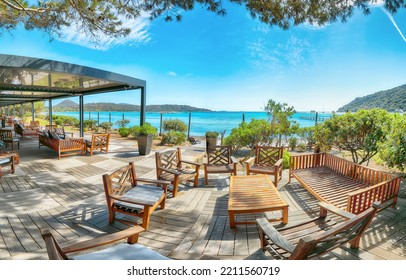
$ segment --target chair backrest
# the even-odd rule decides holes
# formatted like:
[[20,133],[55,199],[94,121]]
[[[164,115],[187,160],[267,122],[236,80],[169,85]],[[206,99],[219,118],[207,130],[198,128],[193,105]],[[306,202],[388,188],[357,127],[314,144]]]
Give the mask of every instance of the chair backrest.
[[55,131],[55,129],[59,126],[55,125],[45,125],[45,130],[48,131]]
[[33,129],[39,128],[40,124],[39,125],[39,121],[30,121],[30,127]]
[[283,157],[283,147],[265,146],[256,146],[255,157],[255,164],[256,164],[264,166],[270,166],[274,165],[277,161]]
[[92,144],[94,148],[107,147],[109,143],[110,135],[109,133],[103,133],[105,134],[99,133],[95,134],[92,134]]
[[332,250],[340,246],[350,242],[352,248],[357,248],[361,236],[367,228],[375,215],[379,207],[379,203],[377,201],[372,207],[352,218],[342,223],[335,226],[329,230],[318,234],[304,237],[300,239],[289,259],[306,259],[316,257]]
[[123,194],[136,185],[136,174],[134,162],[130,162],[129,164],[117,170],[110,174],[103,174],[103,181],[106,198],[109,203],[110,200],[110,195],[114,194],[121,195]]
[[59,138],[64,139],[65,139],[65,134],[64,127],[60,127],[52,126],[53,131],[57,134]]
[[180,164],[181,156],[180,148],[168,150],[163,151],[159,151],[155,153],[156,164],[156,168],[158,177],[159,177],[166,172],[160,168],[162,168],[175,170],[181,168]]
[[231,159],[232,147],[230,146],[209,146],[207,153],[208,164],[215,164],[219,165],[223,164],[227,164],[231,163]]
[[3,129],[5,130],[1,129],[0,130],[0,140],[7,141],[12,141],[13,139],[13,131],[11,130]]

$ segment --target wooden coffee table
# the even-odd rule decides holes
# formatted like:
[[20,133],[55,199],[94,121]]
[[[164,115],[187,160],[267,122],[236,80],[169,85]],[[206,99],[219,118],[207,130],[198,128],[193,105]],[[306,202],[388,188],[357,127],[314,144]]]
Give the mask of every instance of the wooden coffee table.
[[278,191],[270,179],[268,175],[252,175],[250,176],[231,176],[230,179],[229,198],[228,209],[230,224],[230,228],[235,228],[236,224],[252,224],[256,221],[240,221],[236,222],[235,217],[236,214],[258,213],[265,212],[282,210],[282,217],[270,220],[271,221],[281,221],[284,223],[288,223],[288,204],[283,200]]

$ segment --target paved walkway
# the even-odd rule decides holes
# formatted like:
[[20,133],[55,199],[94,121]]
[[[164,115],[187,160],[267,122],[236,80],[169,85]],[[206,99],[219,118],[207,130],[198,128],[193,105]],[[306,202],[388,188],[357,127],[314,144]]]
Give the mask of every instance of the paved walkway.
[[[46,259],[45,245],[40,235],[40,228],[51,227],[57,234],[57,238],[63,243],[72,243],[97,236],[106,232],[113,232],[128,227],[120,223],[108,224],[108,217],[101,178],[102,174],[109,173],[131,161],[135,162],[138,177],[155,178],[155,161],[152,153],[148,156],[138,156],[136,140],[112,139],[109,154],[96,153],[92,156],[78,156],[66,157],[58,160],[55,152],[46,147],[38,148],[38,140],[34,138],[24,138],[21,143],[21,160],[15,175],[7,175],[0,179],[0,259]],[[212,256],[222,259],[268,259],[272,257],[259,250],[258,230],[256,225],[241,225],[235,230],[230,229],[227,212],[228,192],[228,176],[211,176],[209,186],[203,186],[203,172],[199,187],[195,188],[188,185],[181,186],[179,195],[175,198],[168,198],[166,208],[153,213],[149,230],[141,234],[139,242],[163,254],[175,258],[190,259]],[[323,257],[327,259],[406,259],[405,245],[406,241],[406,199],[400,199],[397,209],[387,209],[378,215],[363,239],[360,250],[338,249]],[[288,184],[286,172],[283,181],[279,184],[280,192],[289,204],[289,222],[293,223],[317,215],[317,201],[296,183]],[[191,159],[202,156],[203,146],[185,147],[183,155]],[[251,215],[240,217],[242,220],[255,218]]]

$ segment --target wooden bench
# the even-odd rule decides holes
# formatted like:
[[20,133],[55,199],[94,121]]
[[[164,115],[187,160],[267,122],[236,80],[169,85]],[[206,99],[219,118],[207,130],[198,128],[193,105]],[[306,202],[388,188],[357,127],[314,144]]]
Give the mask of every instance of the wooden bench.
[[356,214],[360,213],[371,207],[375,201],[379,201],[387,206],[395,207],[400,186],[400,177],[357,164],[336,156],[326,153],[291,156],[289,175],[289,183],[293,177],[306,189],[319,200],[331,204],[348,212]]

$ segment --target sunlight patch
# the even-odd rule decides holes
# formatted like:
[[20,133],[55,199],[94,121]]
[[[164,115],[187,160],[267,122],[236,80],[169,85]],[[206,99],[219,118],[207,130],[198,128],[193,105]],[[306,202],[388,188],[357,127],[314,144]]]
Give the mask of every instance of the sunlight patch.
[[93,49],[107,50],[115,46],[126,45],[136,45],[145,43],[151,40],[148,31],[150,24],[149,15],[144,14],[139,17],[135,19],[127,19],[123,17],[119,19],[122,21],[124,28],[129,28],[132,30],[128,36],[121,38],[112,38],[100,33],[98,37],[99,37],[97,44],[91,41],[89,37],[85,33],[79,32],[78,28],[76,24],[71,24],[71,26],[62,29],[62,35],[58,40],[63,42],[70,43]]

